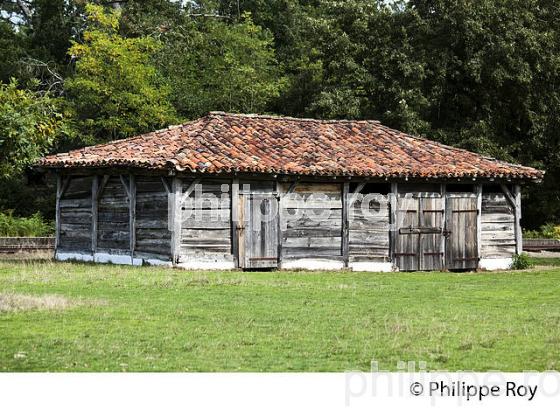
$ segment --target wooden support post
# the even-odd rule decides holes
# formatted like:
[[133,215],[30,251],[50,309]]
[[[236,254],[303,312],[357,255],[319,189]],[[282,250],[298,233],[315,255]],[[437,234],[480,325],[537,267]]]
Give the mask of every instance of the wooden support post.
[[397,204],[398,187],[397,182],[391,183],[390,204],[390,258],[394,267],[396,262],[394,254],[396,247],[396,242],[397,228],[397,210],[398,202]]
[[478,260],[477,269],[479,268],[480,264],[482,244],[482,196],[483,188],[482,184],[478,184],[474,187],[476,188],[477,210],[476,228],[477,254]]
[[516,249],[516,254],[521,254],[523,250],[521,222],[522,215],[521,212],[521,189],[520,185],[515,185],[514,190],[515,212],[515,227]]
[[231,188],[231,230],[232,252],[234,259],[235,266],[238,268],[240,267],[239,256],[239,246],[237,229],[239,220],[239,178],[235,177],[232,181]]
[[130,250],[131,264],[134,265],[134,255],[136,239],[136,231],[135,227],[136,221],[136,184],[135,175],[130,174],[128,179],[129,181],[129,230]]
[[282,243],[283,239],[282,228],[282,205],[283,207],[282,198],[282,194],[280,191],[280,184],[276,178],[275,185],[275,192],[277,199],[277,249],[278,267],[281,268],[282,260]]
[[56,207],[55,222],[55,257],[58,250],[60,244],[61,226],[61,211],[60,202],[70,183],[70,176],[64,177],[59,173],[57,175]]
[[349,182],[344,182],[342,192],[342,254],[344,265],[347,269],[349,265],[349,201],[350,197],[349,192]]
[[55,226],[55,257],[58,250],[60,243],[60,238],[61,216],[60,204],[62,185],[62,176],[58,173],[56,176],[57,185],[56,196],[56,203]]
[[179,261],[181,242],[181,231],[182,209],[182,183],[181,179],[175,176],[172,183],[173,189],[173,194],[171,195],[172,205],[170,208],[172,214],[170,219],[171,227],[170,225],[172,241],[172,260],[173,266],[176,266]]
[[99,176],[95,175],[92,181],[91,204],[91,241],[91,248],[92,256],[95,256],[97,249],[98,227],[98,195],[100,194],[99,183]]
[[[446,213],[447,208],[446,203],[447,205],[447,184],[442,182],[441,186],[442,208],[442,217],[441,224],[443,230],[447,230],[447,217]],[[440,247],[441,255],[441,266],[442,270],[446,270],[446,236],[442,234],[441,237]]]
[[[425,263],[425,257],[424,252],[425,252],[423,240],[423,234],[418,234],[416,239],[417,243],[417,254],[418,258],[417,261],[418,265],[417,270],[426,270]],[[425,221],[424,208],[425,204],[424,202],[424,198],[420,196],[418,199],[418,221],[420,226],[425,226]]]
[[522,231],[520,223],[521,219],[521,190],[520,185],[515,185],[513,195],[505,184],[500,184],[502,190],[507,200],[511,206],[514,212],[515,222],[514,230],[515,236],[516,254],[522,254]]

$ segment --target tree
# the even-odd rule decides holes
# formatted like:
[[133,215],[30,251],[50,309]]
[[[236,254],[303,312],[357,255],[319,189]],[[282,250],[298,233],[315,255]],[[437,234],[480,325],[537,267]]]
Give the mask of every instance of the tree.
[[83,34],[83,42],[73,42],[69,53],[75,61],[75,74],[64,82],[68,101],[74,110],[79,131],[89,142],[102,141],[125,137],[159,128],[177,121],[175,110],[169,101],[170,90],[152,63],[153,56],[161,47],[161,42],[149,37],[125,38],[118,33],[120,12],[116,11],[106,11],[100,6],[89,4],[86,8],[88,26]]
[[279,95],[283,82],[280,70],[276,62],[270,34],[253,24],[249,15],[245,15],[240,22],[232,24],[212,19],[190,23],[189,34],[171,33],[161,56],[160,65],[162,71],[173,85],[173,94],[175,106],[184,115],[191,118],[199,116],[210,110],[220,110],[234,112],[262,112],[271,100]]
[[0,179],[5,179],[13,176],[21,172],[33,161],[46,153],[54,144],[57,137],[62,132],[64,125],[64,119],[59,106],[60,102],[47,95],[41,95],[28,90],[18,89],[16,81],[12,81],[8,84],[0,84]]

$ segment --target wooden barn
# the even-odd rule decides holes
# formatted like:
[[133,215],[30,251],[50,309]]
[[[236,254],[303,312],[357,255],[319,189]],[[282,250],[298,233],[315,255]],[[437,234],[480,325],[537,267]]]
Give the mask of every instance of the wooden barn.
[[198,120],[139,136],[45,157],[36,165],[56,172],[58,180],[56,212],[56,258],[131,264],[164,264],[193,269],[275,268],[292,269],[349,269],[361,271],[507,269],[514,254],[521,252],[521,184],[541,181],[542,171],[501,161],[406,134],[384,126],[377,121],[321,120],[213,112]]

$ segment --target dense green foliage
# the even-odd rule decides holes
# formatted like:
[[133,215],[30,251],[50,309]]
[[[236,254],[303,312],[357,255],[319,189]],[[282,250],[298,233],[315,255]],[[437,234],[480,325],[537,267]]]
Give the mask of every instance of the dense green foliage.
[[53,144],[56,137],[63,125],[63,116],[58,110],[58,102],[46,95],[40,95],[29,90],[18,89],[16,81],[12,81],[8,84],[0,84],[0,180],[13,176],[19,173],[33,160],[46,153]]
[[375,118],[390,126],[503,159],[546,169],[544,184],[525,188],[523,224],[533,229],[548,222],[560,223],[560,9],[553,0],[432,0],[389,1],[355,0],[205,0],[182,2],[167,0],[128,0],[117,13],[86,5],[84,0],[31,0],[30,16],[13,1],[3,0],[0,5],[4,18],[0,20],[0,81],[8,83],[11,76],[17,78],[21,87],[48,91],[63,98],[75,139],[60,140],[53,149],[123,137],[177,121],[195,118],[210,110],[260,112],[329,118]]
[[101,6],[87,5],[88,26],[83,34],[82,42],[74,42],[68,52],[76,60],[75,73],[64,83],[70,105],[76,110],[77,123],[82,136],[86,136],[92,142],[122,138],[159,128],[176,121],[174,108],[168,100],[169,94],[169,87],[161,83],[161,78],[151,62],[151,58],[161,45],[158,41],[151,37],[125,38],[118,34],[120,13],[114,11],[106,13]]
[[0,213],[0,237],[43,237],[52,235],[54,231],[54,227],[52,223],[45,222],[41,215],[37,213],[29,217],[14,217],[10,211],[6,213]]
[[559,317],[560,268],[553,267],[527,271],[465,274],[434,272],[367,274],[356,272],[189,272],[160,268],[61,263],[21,263],[0,261],[0,371],[325,371],[370,370],[371,360],[378,360],[380,369],[396,371],[399,361],[425,361],[428,370],[489,371],[560,370]]
[[542,226],[537,230],[527,230],[523,232],[523,238],[539,238],[556,239],[560,240],[560,225],[556,225],[549,223]]

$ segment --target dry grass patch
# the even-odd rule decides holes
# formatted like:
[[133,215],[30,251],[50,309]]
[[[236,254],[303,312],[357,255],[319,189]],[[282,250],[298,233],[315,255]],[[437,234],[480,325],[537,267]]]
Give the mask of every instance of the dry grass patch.
[[58,295],[42,295],[38,296],[34,295],[29,295],[14,293],[0,293],[0,313],[16,312],[20,311],[37,310],[62,310],[79,306],[86,306],[99,305],[104,304],[100,301],[86,301],[78,299],[73,299]]

